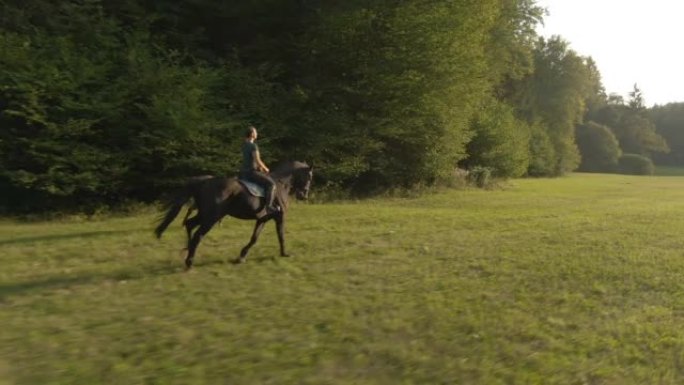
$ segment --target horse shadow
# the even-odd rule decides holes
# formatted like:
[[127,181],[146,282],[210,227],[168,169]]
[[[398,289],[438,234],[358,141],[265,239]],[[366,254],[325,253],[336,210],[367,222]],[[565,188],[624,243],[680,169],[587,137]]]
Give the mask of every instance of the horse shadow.
[[139,266],[132,268],[123,268],[107,272],[84,272],[78,275],[64,276],[50,276],[22,282],[5,283],[5,284],[0,283],[0,304],[4,303],[11,297],[36,294],[42,292],[63,289],[71,289],[79,286],[108,281],[116,282],[131,281],[148,278],[152,276],[157,276],[172,275],[186,270],[181,266],[168,264],[160,265],[151,265]]
[[[116,282],[130,282],[148,278],[179,274],[187,274],[192,273],[182,265],[171,262],[160,264],[148,264],[141,266],[122,268],[107,272],[84,272],[78,275],[64,276],[52,276],[21,282],[0,284],[0,304],[6,303],[10,297],[39,294],[43,292],[64,289],[72,289],[80,286],[99,283],[107,281]],[[233,266],[235,262],[225,259],[212,258],[208,260],[198,261],[198,266],[208,267],[215,266]],[[259,256],[252,261],[257,264],[274,263],[282,258],[275,256]]]
[[74,233],[68,233],[54,234],[35,236],[11,238],[10,239],[0,240],[0,246],[29,244],[37,242],[56,241],[68,240],[78,238],[94,238],[103,236],[120,235],[139,232],[142,229],[127,229],[125,230],[101,230],[84,232]]

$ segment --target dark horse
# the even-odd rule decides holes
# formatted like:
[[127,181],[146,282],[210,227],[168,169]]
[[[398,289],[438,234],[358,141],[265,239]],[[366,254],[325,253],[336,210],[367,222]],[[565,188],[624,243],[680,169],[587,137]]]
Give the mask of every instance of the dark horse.
[[270,215],[266,213],[264,199],[251,194],[236,177],[193,177],[166,205],[167,210],[155,230],[156,237],[160,238],[165,230],[176,217],[184,205],[192,198],[198,211],[196,215],[184,221],[188,239],[187,252],[185,263],[187,268],[192,267],[196,250],[203,236],[207,234],[217,221],[228,215],[240,219],[257,220],[249,243],[242,249],[239,257],[234,262],[239,263],[244,262],[249,249],[255,244],[266,222],[272,219],[275,220],[281,256],[286,256],[284,241],[284,223],[289,194],[293,189],[298,200],[307,200],[314,169],[305,163],[296,161],[283,163],[274,168],[270,175],[276,183],[275,203],[280,207],[280,211]]

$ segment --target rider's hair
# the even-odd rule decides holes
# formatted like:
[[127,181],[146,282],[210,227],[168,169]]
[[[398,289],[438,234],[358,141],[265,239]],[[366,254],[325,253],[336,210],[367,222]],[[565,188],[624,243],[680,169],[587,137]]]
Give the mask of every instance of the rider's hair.
[[245,137],[249,137],[253,134],[252,133],[256,131],[256,128],[254,126],[250,125],[245,132]]

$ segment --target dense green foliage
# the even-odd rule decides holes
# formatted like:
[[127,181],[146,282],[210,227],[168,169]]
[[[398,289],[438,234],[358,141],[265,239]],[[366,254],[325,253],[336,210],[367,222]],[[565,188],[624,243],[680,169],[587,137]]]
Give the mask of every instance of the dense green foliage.
[[[636,83],[627,103],[620,97],[613,96],[606,98],[593,100],[589,107],[585,118],[592,124],[597,124],[605,127],[610,132],[599,134],[603,139],[599,138],[596,126],[590,130],[594,131],[594,139],[599,141],[592,144],[588,143],[589,137],[584,142],[583,161],[581,169],[591,171],[610,171],[605,164],[608,157],[612,163],[616,153],[612,145],[607,143],[614,141],[607,136],[614,136],[618,143],[620,152],[636,154],[647,159],[636,160],[645,167],[642,171],[646,171],[649,167],[646,163],[652,163],[651,158],[661,159],[670,157],[664,154],[670,153],[669,140],[660,133],[666,130],[670,136],[676,133],[676,128],[670,126],[668,129],[658,130],[657,125],[672,118],[671,110],[655,107],[649,111],[644,105],[644,100]],[[587,135],[588,126],[578,126],[578,135]],[[659,117],[662,121],[658,124],[654,119],[655,111],[660,111]],[[627,160],[628,164],[632,164],[632,160]],[[597,156],[600,152],[604,155]],[[672,156],[677,157],[676,152]],[[628,159],[632,159],[631,155]]]
[[617,171],[618,161],[621,155],[621,149],[617,139],[610,129],[606,126],[600,125],[594,122],[589,123],[577,126],[577,143],[582,155],[582,161],[578,170],[592,172],[613,172]]
[[128,201],[152,201],[190,174],[230,174],[236,169],[239,141],[247,123],[261,128],[262,151],[267,162],[296,158],[317,164],[317,185],[363,194],[390,188],[439,183],[451,177],[455,167],[489,167],[497,177],[562,175],[581,164],[574,129],[590,119],[610,128],[624,151],[650,156],[668,150],[645,109],[637,88],[629,105],[615,104],[604,94],[594,61],[576,54],[561,37],[542,39],[534,32],[544,13],[533,0],[385,1],[344,1],[256,0],[237,4],[204,0],[176,3],[159,0],[108,2],[100,0],[0,0],[0,182],[2,211],[30,211],[70,207],[85,208]]
[[[535,50],[535,72],[519,84],[517,91],[512,97],[531,123],[536,122],[544,128],[543,132],[533,133],[536,146],[545,146],[547,136],[553,149],[552,164],[547,164],[544,158],[533,159],[532,164],[540,163],[553,175],[559,175],[573,170],[579,165],[580,157],[575,141],[575,125],[582,122],[587,99],[593,96],[600,87],[600,81],[593,70],[593,61],[578,55],[567,47],[567,43],[557,36],[547,41],[540,39]],[[544,155],[548,150],[540,149],[532,153],[533,158]],[[542,171],[546,175],[548,171]]]
[[185,175],[202,172],[228,172],[235,157],[229,146],[239,140],[231,129],[244,130],[220,112],[226,103],[221,100],[221,89],[228,86],[244,88],[248,80],[235,70],[222,71],[169,49],[165,49],[145,30],[128,30],[106,13],[98,1],[77,2],[36,2],[32,8],[25,2],[18,8],[4,2],[0,42],[3,54],[0,58],[3,68],[0,81],[0,128],[1,184],[7,187],[4,205],[15,209],[41,209],[72,204],[81,206],[134,199],[155,199],[159,191]]
[[649,115],[655,126],[657,133],[665,139],[671,151],[668,153],[660,153],[654,154],[654,159],[657,163],[678,166],[684,166],[684,103],[674,103],[663,106],[656,106],[649,110]]
[[517,177],[525,174],[528,169],[529,159],[530,127],[523,121],[517,119],[511,107],[492,99],[491,105],[487,105],[479,111],[472,126],[475,134],[472,140],[468,143],[467,150],[469,157],[463,162],[468,169],[478,166],[491,168],[496,176]]
[[227,264],[247,241],[253,225],[247,221],[226,220],[210,232],[199,248],[196,270],[185,274],[179,252],[185,236],[176,222],[160,243],[151,240],[152,213],[90,221],[73,220],[26,223],[0,219],[0,244],[3,249],[3,268],[0,272],[0,383],[19,385],[52,384],[88,385],[111,384],[299,384],[485,384],[566,385],[570,384],[677,385],[684,383],[684,315],[682,237],[684,230],[684,177],[641,177],[617,175],[574,174],[566,178],[516,180],[495,191],[451,190],[414,199],[379,199],[353,203],[293,205],[286,235],[293,259],[279,258],[275,228],[267,226],[245,265]]
[[189,174],[230,173],[236,166],[237,143],[247,123],[261,127],[266,161],[288,158],[311,160],[319,166],[322,183],[360,190],[436,182],[449,176],[458,161],[466,156],[465,146],[472,136],[471,119],[481,102],[503,79],[516,78],[529,69],[529,37],[541,13],[532,2],[503,0],[425,3],[421,2],[345,2],[255,1],[238,5],[201,1],[172,5],[162,1],[106,3],[98,0],[74,0],[57,3],[44,0],[1,1],[0,35],[2,75],[0,82],[0,185],[4,189],[2,208],[18,210],[120,202],[126,200],[151,200]]

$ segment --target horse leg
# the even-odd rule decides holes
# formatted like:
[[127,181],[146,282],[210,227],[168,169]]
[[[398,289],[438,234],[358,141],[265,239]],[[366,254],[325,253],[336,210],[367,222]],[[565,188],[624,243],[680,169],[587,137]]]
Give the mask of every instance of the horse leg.
[[252,235],[248,244],[241,250],[240,257],[233,262],[237,263],[243,263],[250,248],[256,243],[261,232],[264,226],[268,219],[261,218],[257,220]]
[[182,223],[182,225],[186,225],[186,224],[188,221],[188,219],[193,211],[197,209],[196,205],[193,201],[188,207],[186,214]]
[[185,260],[186,268],[188,269],[192,268],[194,256],[197,248],[201,240],[206,234],[211,229],[215,222],[216,221],[212,220],[201,224],[198,230],[197,229],[188,243],[188,252]]
[[281,257],[289,257],[285,250],[284,231],[284,213],[280,212],[275,218],[276,229],[280,247],[280,253]]
[[[188,240],[190,240],[193,229],[198,226],[199,226],[200,219],[199,221],[199,215],[196,215],[193,217],[185,220],[183,224],[185,225]],[[217,220],[217,222],[220,227],[222,227],[222,222],[223,218]]]
[[186,230],[187,238],[188,242],[190,242],[192,235],[192,233],[193,229],[200,225],[200,222],[199,215],[197,215],[193,217],[184,221],[184,225]]

